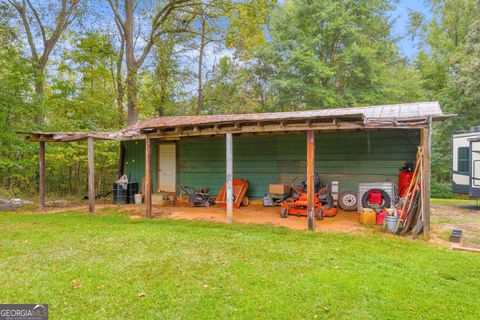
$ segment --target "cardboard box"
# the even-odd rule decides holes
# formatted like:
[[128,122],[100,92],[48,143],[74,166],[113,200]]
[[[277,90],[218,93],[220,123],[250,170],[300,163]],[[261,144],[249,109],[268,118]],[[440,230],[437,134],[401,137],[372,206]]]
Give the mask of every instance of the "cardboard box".
[[286,184],[269,184],[269,186],[268,193],[275,194],[284,194],[289,192],[290,186]]

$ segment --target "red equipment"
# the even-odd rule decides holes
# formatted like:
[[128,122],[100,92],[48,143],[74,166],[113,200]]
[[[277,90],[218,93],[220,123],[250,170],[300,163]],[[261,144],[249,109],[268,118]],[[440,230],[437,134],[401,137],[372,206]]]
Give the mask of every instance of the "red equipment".
[[378,213],[376,215],[376,225],[383,225],[384,223],[385,218],[388,214],[385,210],[383,210]]
[[371,204],[378,205],[382,204],[383,200],[382,193],[379,191],[374,190],[374,191],[369,192],[368,197],[368,202]]
[[[249,203],[249,199],[245,195],[248,189],[249,185],[248,181],[244,179],[233,179],[232,183],[233,185],[233,195],[234,199],[233,203],[234,207],[239,208],[240,205],[247,206]],[[226,198],[226,184],[225,182],[222,188],[217,196],[216,201],[215,200],[216,205],[222,208],[226,208],[227,201]]]
[[398,182],[399,197],[402,198],[405,196],[411,182],[413,178],[414,173],[413,170],[413,163],[409,162],[407,162],[403,164],[399,174],[399,184]]
[[[284,201],[281,205],[281,210],[280,215],[282,218],[286,218],[290,215],[303,216],[308,216],[307,203],[307,193],[300,190],[293,186],[291,187],[300,195],[297,199],[290,201]],[[314,215],[317,219],[322,220],[324,216],[331,217],[336,216],[337,212],[336,208],[325,209],[321,202],[318,200],[318,196],[324,192],[328,191],[328,184],[322,188],[315,194],[314,201]]]

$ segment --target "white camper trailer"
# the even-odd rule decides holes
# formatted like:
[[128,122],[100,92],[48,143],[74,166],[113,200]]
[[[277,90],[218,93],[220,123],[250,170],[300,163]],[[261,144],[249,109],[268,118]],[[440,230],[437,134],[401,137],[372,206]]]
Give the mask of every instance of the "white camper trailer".
[[453,192],[459,194],[465,194],[475,198],[480,198],[480,126],[470,128],[469,132],[454,134],[453,137],[453,172],[452,176],[453,186]]

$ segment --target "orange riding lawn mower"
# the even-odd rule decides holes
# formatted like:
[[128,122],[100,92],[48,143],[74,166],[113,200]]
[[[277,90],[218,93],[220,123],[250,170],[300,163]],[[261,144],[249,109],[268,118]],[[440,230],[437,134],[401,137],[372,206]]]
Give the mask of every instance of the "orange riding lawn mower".
[[[290,215],[301,216],[308,216],[307,199],[307,185],[306,180],[299,185],[295,185],[295,178],[291,185],[291,189],[290,196],[282,201],[281,204],[280,214],[281,218],[286,218]],[[319,175],[316,173],[314,180],[315,185],[314,210],[314,215],[317,220],[323,220],[324,217],[333,217],[337,215],[337,210],[334,206],[334,201],[329,188],[328,184],[324,184],[321,180]]]

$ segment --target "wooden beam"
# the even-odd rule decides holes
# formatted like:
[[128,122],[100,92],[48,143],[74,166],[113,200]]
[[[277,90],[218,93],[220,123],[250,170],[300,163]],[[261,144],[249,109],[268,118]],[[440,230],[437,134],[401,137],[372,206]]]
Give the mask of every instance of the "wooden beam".
[[227,222],[230,223],[233,221],[233,138],[231,133],[227,133],[226,136],[226,199],[227,205],[226,209],[227,215]]
[[43,210],[45,206],[45,142],[40,140],[39,145],[39,206],[40,210]]
[[88,152],[87,150],[88,156],[88,200],[89,214],[93,214],[95,210],[95,189],[94,166],[94,140],[92,137],[88,137],[87,141],[88,147]]
[[476,248],[467,247],[459,246],[453,246],[452,249],[454,250],[470,252],[476,253],[480,253],[480,249]]
[[422,152],[423,156],[422,165],[422,179],[421,183],[422,189],[422,213],[424,225],[423,228],[423,234],[424,240],[428,241],[430,238],[430,173],[430,160],[431,138],[431,120],[429,120],[429,126],[422,129],[421,133],[422,143]]
[[315,228],[315,206],[314,202],[315,192],[315,172],[314,165],[315,159],[314,155],[315,151],[315,138],[313,130],[308,130],[307,133],[307,194],[308,230],[313,231]]
[[145,193],[146,217],[151,219],[152,215],[152,202],[151,198],[152,188],[151,182],[152,184],[152,177],[151,154],[151,138],[147,137],[145,141],[145,148],[146,146],[145,153]]
[[[305,132],[305,130],[330,131],[351,130],[349,131],[365,129],[363,124],[355,122],[337,122],[334,126],[331,122],[325,123],[311,122],[309,126],[307,123],[298,123],[292,124],[284,123],[284,127],[280,123],[274,124],[263,124],[261,127],[256,124],[238,126],[240,127],[236,128],[235,126],[223,126],[215,130],[214,126],[202,128],[185,129],[181,133],[173,131],[169,132],[165,132],[162,134],[149,134],[149,137],[162,139],[198,136],[208,136],[217,135],[222,136],[228,133],[242,134],[245,133],[275,133],[298,132]],[[405,129],[412,129],[411,126]]]

